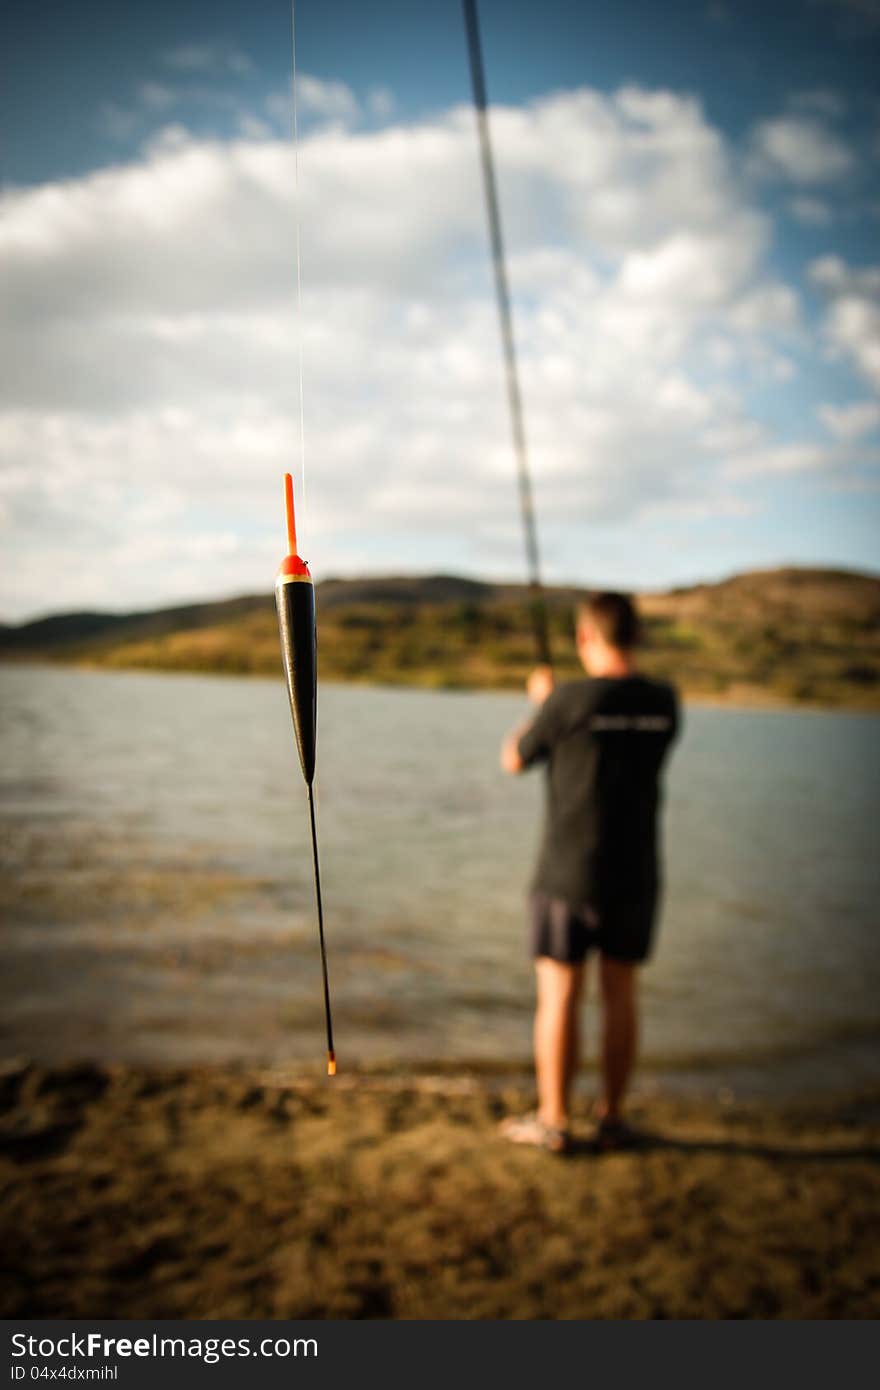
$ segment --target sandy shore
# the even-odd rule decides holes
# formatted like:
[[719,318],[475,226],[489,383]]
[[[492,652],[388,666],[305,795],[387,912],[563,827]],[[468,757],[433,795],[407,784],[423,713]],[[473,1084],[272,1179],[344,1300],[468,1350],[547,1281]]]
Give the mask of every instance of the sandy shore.
[[508,1145],[496,1137],[497,1119],[527,1102],[525,1086],[493,1089],[477,1078],[391,1078],[340,1076],[335,1084],[252,1070],[67,1067],[53,1069],[11,1065],[1,1078],[0,1161],[3,1266],[2,1314],[7,1317],[399,1317],[403,1318],[880,1317],[880,1096],[797,1107],[729,1106],[673,1098],[644,1100],[633,1113],[648,1137],[639,1152],[599,1155],[589,1146],[589,1120],[581,1114],[577,1151],[562,1159]]

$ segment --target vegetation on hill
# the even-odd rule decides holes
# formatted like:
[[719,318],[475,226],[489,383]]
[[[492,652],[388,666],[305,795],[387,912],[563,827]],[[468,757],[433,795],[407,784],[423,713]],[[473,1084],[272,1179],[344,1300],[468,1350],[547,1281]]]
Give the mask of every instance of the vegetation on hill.
[[[673,679],[690,696],[745,702],[793,702],[880,709],[880,578],[840,571],[789,568],[741,575],[725,581],[640,596],[646,634],[641,664],[650,673]],[[485,584],[453,576],[324,581],[318,588],[320,670],[322,679],[441,688],[516,688],[535,662],[526,591],[520,586]],[[277,675],[280,651],[272,595],[125,615],[69,614],[0,630],[0,656],[68,661],[97,666]],[[549,589],[546,600],[558,673],[564,678],[578,673],[572,638],[573,589]]]

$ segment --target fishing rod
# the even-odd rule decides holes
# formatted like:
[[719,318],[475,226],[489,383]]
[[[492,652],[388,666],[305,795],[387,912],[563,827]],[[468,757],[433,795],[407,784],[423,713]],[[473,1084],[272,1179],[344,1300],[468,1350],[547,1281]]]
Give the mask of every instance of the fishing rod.
[[324,926],[314,789],[316,754],[317,688],[317,652],[314,585],[307,563],[298,555],[296,534],[292,475],[285,473],[284,480],[288,553],[282,562],[275,582],[275,594],[283,662],[300,765],[307,788],[322,974],[327,1043],[327,1071],[330,1076],[336,1075],[336,1067]]
[[531,597],[530,609],[539,664],[552,665],[546,605],[540,574],[540,558],[516,355],[509,288],[506,270],[499,204],[487,109],[487,96],[476,0],[462,0],[467,37],[474,103],[476,111],[484,189],[503,350],[508,401],[510,412]]

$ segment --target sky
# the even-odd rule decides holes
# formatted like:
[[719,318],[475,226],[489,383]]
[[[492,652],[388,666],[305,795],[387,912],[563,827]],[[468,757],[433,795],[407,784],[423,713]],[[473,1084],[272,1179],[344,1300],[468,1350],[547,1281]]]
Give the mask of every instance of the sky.
[[[448,572],[505,580],[524,577],[524,556],[460,0],[297,0],[296,17],[298,147],[293,142],[291,11],[285,0],[155,0],[149,5],[6,1],[0,79],[0,546],[0,620],[18,622],[55,610],[126,610],[269,589],[284,548],[281,473],[295,473],[302,548],[315,576]],[[647,589],[683,584],[785,563],[877,570],[880,509],[880,0],[667,0],[479,1],[485,64],[543,564],[548,581]]]

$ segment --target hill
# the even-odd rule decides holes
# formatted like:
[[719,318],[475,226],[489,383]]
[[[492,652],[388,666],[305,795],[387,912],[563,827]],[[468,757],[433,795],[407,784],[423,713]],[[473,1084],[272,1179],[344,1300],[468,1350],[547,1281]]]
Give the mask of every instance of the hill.
[[[720,582],[639,595],[647,634],[641,664],[651,673],[672,678],[691,696],[745,702],[801,703],[880,709],[880,578],[839,570],[787,568],[745,573]],[[324,580],[318,587],[320,668],[323,679],[442,688],[513,688],[520,685],[534,660],[525,587],[437,575]],[[23,625],[0,627],[0,658],[63,661],[102,667],[277,674],[280,666],[273,597],[269,594],[125,614],[83,612],[55,615]],[[578,672],[571,639],[574,588],[552,588],[546,592],[552,639],[561,676]]]

